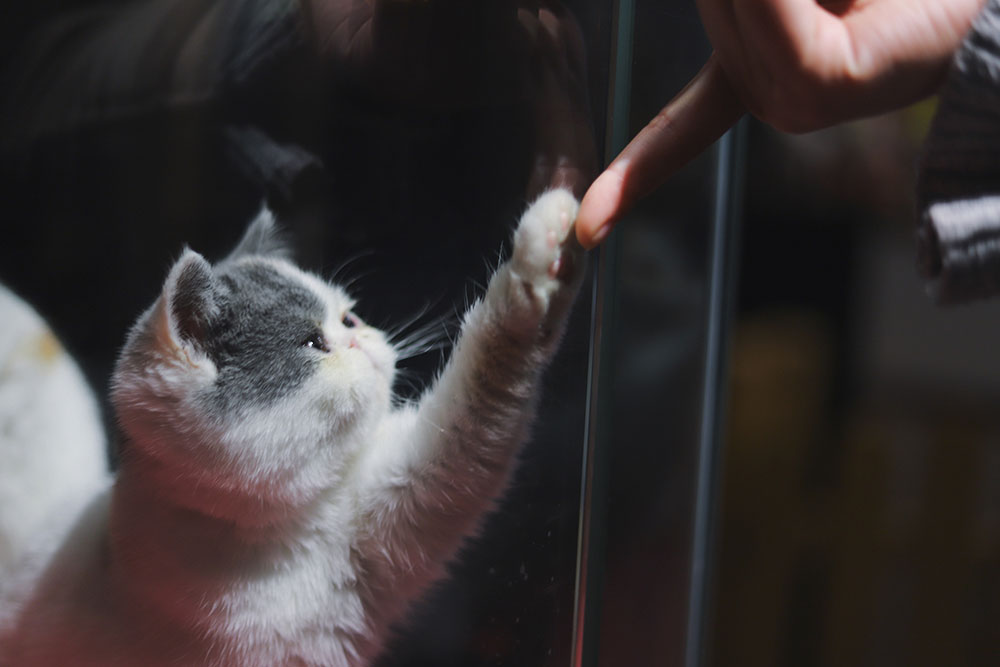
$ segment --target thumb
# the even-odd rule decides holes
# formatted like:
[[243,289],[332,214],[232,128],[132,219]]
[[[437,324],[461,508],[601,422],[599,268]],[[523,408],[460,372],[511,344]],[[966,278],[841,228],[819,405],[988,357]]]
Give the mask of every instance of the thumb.
[[590,249],[601,243],[617,222],[640,198],[648,194],[715,141],[742,116],[745,110],[714,54],[699,72],[626,147],[594,182],[584,196],[575,225],[578,239],[584,247]]

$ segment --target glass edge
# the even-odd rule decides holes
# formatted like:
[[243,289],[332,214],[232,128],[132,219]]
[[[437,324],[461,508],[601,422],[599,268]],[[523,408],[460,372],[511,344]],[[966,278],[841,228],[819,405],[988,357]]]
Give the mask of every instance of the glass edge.
[[712,567],[716,546],[718,502],[720,494],[724,439],[724,419],[728,386],[730,337],[737,296],[739,245],[742,211],[743,172],[746,138],[746,118],[725,134],[716,145],[712,227],[709,254],[709,296],[706,323],[706,341],[702,403],[692,534],[687,630],[685,644],[684,667],[701,667],[708,659],[706,637],[712,611]]
[[[594,667],[597,663],[606,534],[607,459],[608,447],[602,445],[609,438],[611,409],[609,392],[601,388],[600,381],[607,383],[613,364],[612,352],[616,302],[616,275],[619,250],[618,234],[612,231],[598,253],[597,268],[593,274],[586,422],[580,503],[571,662],[571,667]],[[635,0],[613,0],[612,17],[607,124],[605,154],[606,160],[618,154],[627,144],[629,133],[629,111],[631,88]]]

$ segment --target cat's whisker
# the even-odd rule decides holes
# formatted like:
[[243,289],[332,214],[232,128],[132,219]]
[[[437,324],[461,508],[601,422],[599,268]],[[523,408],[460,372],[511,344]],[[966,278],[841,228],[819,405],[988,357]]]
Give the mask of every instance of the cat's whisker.
[[418,357],[432,352],[450,349],[451,343],[447,341],[442,341],[435,343],[431,343],[421,346],[406,349],[398,354],[398,361],[404,361]]
[[449,329],[450,321],[435,320],[417,329],[400,339],[393,341],[393,345],[400,360],[414,357],[427,352],[449,348],[452,343],[452,334]]
[[375,269],[359,272],[355,274],[349,279],[338,283],[344,291],[350,293],[352,287],[360,281],[367,278],[376,273]]
[[385,331],[388,339],[392,341],[420,320],[429,310],[431,306],[429,302],[423,305],[415,314],[406,319],[406,320],[391,327],[381,327]]
[[396,346],[405,346],[410,342],[419,338],[425,337],[428,335],[437,335],[447,330],[448,322],[442,319],[436,319],[408,332],[404,335],[400,334],[390,339]]
[[[390,327],[381,327],[386,333],[387,339],[396,344],[399,344],[398,337],[402,335],[409,329],[426,316],[431,309],[439,303],[441,299],[439,298],[432,301],[427,301],[413,314],[401,322]],[[448,323],[442,318],[436,318],[425,324],[420,326],[416,330],[423,330],[427,328],[441,325],[443,321],[446,325]]]
[[452,345],[450,341],[442,341],[442,342],[413,349],[404,351],[397,359],[401,361],[411,359],[431,352],[445,350],[449,349]]
[[437,319],[422,326],[391,342],[400,360],[413,357],[433,350],[444,349],[451,346],[452,336],[449,328],[453,323],[446,320]]
[[406,388],[416,390],[421,389],[420,377],[416,373],[406,372],[410,369],[400,369],[396,374],[396,383]]
[[336,283],[342,272],[361,259],[367,257],[371,256],[375,253],[374,249],[365,249],[357,252],[351,255],[337,266],[327,278],[327,281],[331,283]]

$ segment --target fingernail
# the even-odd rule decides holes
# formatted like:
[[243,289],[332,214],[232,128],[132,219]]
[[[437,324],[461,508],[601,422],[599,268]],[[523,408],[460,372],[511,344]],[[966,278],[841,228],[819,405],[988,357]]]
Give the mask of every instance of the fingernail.
[[607,237],[611,230],[611,224],[606,224],[600,228],[591,236],[591,247],[595,247],[601,244]]

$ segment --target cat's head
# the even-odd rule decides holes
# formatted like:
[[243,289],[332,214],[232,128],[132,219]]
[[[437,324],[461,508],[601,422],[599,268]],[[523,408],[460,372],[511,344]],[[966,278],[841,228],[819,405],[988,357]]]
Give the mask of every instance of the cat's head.
[[214,267],[193,250],[186,250],[169,272],[160,297],[133,327],[117,364],[112,385],[112,401],[125,436],[122,470],[149,477],[149,482],[181,504],[237,519],[252,505],[265,514],[308,502],[319,490],[334,484],[389,406],[396,358],[383,333],[366,325],[351,311],[354,303],[345,291],[297,268],[286,259],[287,252],[276,238],[272,217],[266,211],[254,221],[233,253]]

